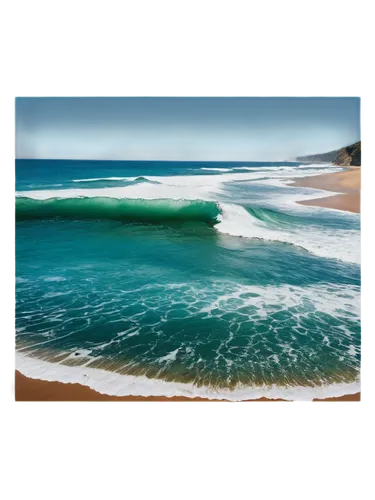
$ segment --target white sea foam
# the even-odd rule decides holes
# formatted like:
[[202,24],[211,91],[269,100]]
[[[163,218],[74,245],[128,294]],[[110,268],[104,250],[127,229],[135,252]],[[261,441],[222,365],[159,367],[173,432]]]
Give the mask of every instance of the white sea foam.
[[[288,285],[271,286],[247,285],[224,281],[214,281],[201,287],[197,284],[187,286],[186,283],[171,283],[164,285],[145,285],[139,289],[129,292],[134,294],[133,306],[142,303],[142,308],[155,310],[156,304],[164,308],[164,304],[173,304],[174,309],[179,303],[192,316],[214,317],[228,323],[228,337],[223,339],[217,352],[225,362],[229,370],[236,360],[226,358],[227,346],[232,340],[238,326],[250,321],[255,325],[258,321],[263,322],[266,317],[282,311],[293,316],[292,330],[302,336],[306,330],[304,320],[319,312],[342,321],[350,321],[358,324],[360,316],[360,287],[352,285],[321,284],[304,287]],[[257,387],[238,385],[234,391],[209,387],[197,387],[192,383],[173,383],[155,379],[151,380],[145,377],[125,376],[114,372],[91,368],[90,364],[100,356],[106,357],[105,352],[106,347],[117,342],[121,351],[122,337],[138,333],[137,314],[130,317],[135,323],[132,329],[119,333],[112,339],[86,349],[79,348],[79,344],[70,348],[66,358],[60,364],[47,362],[25,356],[24,352],[17,352],[17,368],[26,375],[35,378],[65,382],[76,382],[87,385],[102,393],[117,395],[167,396],[206,397],[210,399],[227,399],[231,400],[252,399],[262,397],[292,399],[311,399],[315,397],[337,396],[359,391],[359,384],[342,384],[311,388],[273,385]],[[353,335],[343,324],[334,329],[329,327],[330,318],[321,316],[320,331],[308,333],[315,335],[315,342],[339,341],[341,347],[336,356],[343,354],[342,358],[356,356],[360,347]],[[174,342],[164,351],[164,355],[154,360],[161,369],[175,362],[180,354],[193,358],[194,346],[181,344],[178,348]],[[281,349],[276,358],[271,356],[271,362],[283,364],[287,355],[292,362],[298,362],[297,357],[303,363],[303,357],[309,356],[305,351],[297,352],[287,340],[277,343]],[[153,295],[138,292],[146,291],[155,286],[160,289],[160,300],[156,303],[152,300]],[[270,335],[275,336],[277,329],[270,328],[269,332],[264,332],[258,337],[257,342],[264,340]],[[82,360],[86,365],[72,367],[62,364],[75,360]],[[155,324],[156,332],[159,327]],[[150,303],[146,298],[150,296]]]
[[201,170],[210,171],[227,172],[229,172],[233,170],[230,168],[226,168],[222,167],[214,168],[203,167],[199,169]]
[[175,360],[180,349],[180,348],[175,349],[177,350],[172,351],[166,355],[158,359],[157,362],[162,363],[169,363]]
[[28,282],[28,279],[27,279],[20,277],[16,277],[16,283],[23,283]]
[[71,291],[68,291],[64,292],[49,292],[44,294],[43,297],[44,298],[53,298],[59,296],[66,295],[72,293]]
[[[240,167],[233,167],[233,170],[243,170],[247,171],[258,170],[263,169],[262,168],[258,166],[244,166]],[[267,167],[267,170],[270,169],[274,168],[272,167]],[[266,169],[264,168],[263,168],[264,171]]]
[[[41,200],[55,198],[96,197],[129,198],[158,199],[162,198],[179,199],[192,199],[213,200],[216,195],[221,192],[224,184],[228,182],[250,180],[261,178],[261,175],[254,173],[243,173],[231,174],[227,173],[220,175],[164,176],[166,177],[150,176],[143,176],[150,183],[139,183],[126,186],[99,188],[86,188],[51,190],[20,191],[15,194],[19,197],[27,197]],[[130,177],[125,180],[133,181],[137,179],[136,177]]]
[[101,393],[116,396],[162,396],[169,397],[180,396],[190,398],[198,397],[210,399],[217,399],[233,401],[240,401],[265,397],[271,399],[281,399],[296,401],[307,401],[318,398],[338,397],[344,395],[354,394],[360,391],[360,380],[350,383],[339,383],[314,387],[292,386],[239,386],[233,390],[227,389],[216,389],[205,387],[198,387],[191,383],[168,382],[158,379],[150,379],[144,376],[136,376],[124,375],[100,369],[96,369],[85,366],[69,366],[56,363],[52,363],[27,356],[16,352],[16,369],[29,378],[67,383],[78,383],[89,387]]
[[[203,307],[200,312],[206,312],[210,314],[215,310],[222,311],[223,316],[229,311],[251,307],[255,308],[253,315],[247,310],[246,316],[253,320],[253,316],[265,317],[276,310],[280,311],[303,306],[300,313],[294,313],[296,317],[302,316],[310,309],[322,312],[334,317],[339,316],[360,320],[360,288],[354,285],[324,284],[303,287],[287,285],[271,286],[243,285],[237,284],[232,291],[223,292],[211,303]],[[307,307],[305,313],[303,307]],[[344,334],[348,334],[344,329]]]
[[[137,183],[126,186],[99,188],[56,189],[20,191],[15,194],[19,197],[27,197],[42,200],[52,198],[97,197],[160,199],[158,198],[217,200],[219,194],[223,192],[226,184],[234,182],[257,181],[265,185],[274,182],[278,185],[286,185],[282,182],[288,181],[293,177],[301,177],[317,175],[316,166],[307,167],[269,167],[265,168],[237,167],[233,169],[214,169],[223,173],[219,175],[194,175],[172,176],[144,176],[144,179],[151,182]],[[103,178],[76,179],[72,182],[90,182],[104,180],[135,181],[139,177],[107,177]],[[319,174],[327,173],[343,169],[330,166],[320,165]]]
[[284,230],[271,228],[264,222],[251,215],[245,208],[239,205],[220,203],[222,211],[215,229],[221,233],[228,234],[232,236],[251,238],[257,238],[270,241],[275,241],[287,243],[301,247],[318,256],[328,258],[335,258],[347,262],[360,264],[360,235],[358,231],[332,229],[312,226],[304,227],[302,231],[300,226],[293,231],[288,229]]
[[139,331],[135,331],[130,333],[126,336],[129,337],[127,338],[139,335]]
[[203,184],[200,186],[193,186],[166,184],[153,184],[142,183],[133,185],[107,188],[53,190],[45,191],[36,191],[18,192],[17,196],[27,197],[40,200],[55,198],[103,197],[122,199],[124,198],[137,199],[172,199],[176,200],[180,199],[193,200],[213,200],[212,194],[215,190],[216,185],[208,186]]
[[[272,206],[278,209],[286,209],[298,212],[307,212],[330,211],[336,215],[345,214],[345,216],[350,216],[354,218],[359,218],[358,214],[354,214],[343,210],[338,211],[328,208],[301,205],[300,202],[315,199],[328,197],[337,194],[341,194],[340,192],[328,191],[321,189],[297,186],[290,182],[296,177],[306,177],[315,176],[316,172],[309,171],[308,175],[302,174],[290,176],[282,177],[272,177],[265,179],[257,180],[255,179],[252,183],[253,186],[271,186],[284,189],[277,191],[272,191],[272,195],[264,199],[268,206]],[[332,173],[332,170],[322,172],[325,173]]]

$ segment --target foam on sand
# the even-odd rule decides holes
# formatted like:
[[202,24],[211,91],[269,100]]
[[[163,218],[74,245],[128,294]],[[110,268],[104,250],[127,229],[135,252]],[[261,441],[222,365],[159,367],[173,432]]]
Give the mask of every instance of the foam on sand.
[[68,366],[57,363],[52,363],[16,353],[16,369],[29,378],[50,381],[58,381],[64,383],[76,383],[87,386],[100,393],[116,396],[162,396],[169,397],[180,396],[190,398],[198,397],[202,398],[235,401],[242,401],[252,399],[258,399],[264,397],[270,399],[282,399],[294,401],[306,401],[354,394],[360,391],[360,380],[350,383],[341,383],[311,387],[297,386],[293,387],[271,386],[264,386],[251,387],[239,386],[233,390],[227,389],[215,389],[203,387],[198,387],[193,384],[188,384],[173,382],[168,382],[157,379],[150,379],[144,376],[137,376],[123,375],[113,372],[81,366]]

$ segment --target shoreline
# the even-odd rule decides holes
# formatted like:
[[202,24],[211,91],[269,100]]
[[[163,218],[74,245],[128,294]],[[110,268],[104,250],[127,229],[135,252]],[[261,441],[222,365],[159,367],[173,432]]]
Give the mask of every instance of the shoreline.
[[[68,402],[79,401],[84,402],[107,401],[119,402],[123,401],[132,402],[234,402],[227,400],[222,400],[197,397],[171,396],[173,397],[161,396],[113,396],[95,391],[89,387],[78,383],[67,383],[30,378],[15,369],[15,401],[20,402],[53,401],[51,402],[63,401]],[[357,392],[358,393],[320,399],[316,398],[312,400],[313,402],[360,401],[361,393]],[[273,399],[263,397],[255,399],[246,399],[241,402],[294,402],[279,398]]]
[[336,194],[320,198],[313,198],[301,201],[297,201],[298,204],[310,206],[315,206],[351,212],[354,213],[360,213],[361,168],[362,167],[349,167],[342,172],[338,172],[300,178],[294,178],[290,186],[300,187],[304,187],[334,192]]
[[[114,395],[106,394],[99,384],[100,393],[97,389],[97,385],[93,386],[86,385],[86,380],[81,378],[73,379],[58,377],[60,380],[39,377],[40,373],[27,370],[15,370],[15,401],[122,401],[189,402],[234,402],[229,393],[217,395],[219,399],[215,399],[216,393],[208,394],[208,398],[200,390],[196,396],[192,391],[177,391],[177,393],[189,395],[174,395],[172,390],[170,396],[164,395],[151,395],[147,392],[143,395]],[[322,198],[315,198],[295,202],[302,205],[315,206],[358,213],[360,213],[360,199],[361,167],[348,167],[345,171],[293,179],[289,186],[304,187],[334,192],[334,195],[328,195]],[[290,388],[297,393],[287,394],[277,390],[266,391],[266,397],[260,395],[261,388],[255,391],[254,399],[250,399],[253,393],[241,394],[244,398],[237,401],[246,402],[281,401],[285,402],[306,401],[328,402],[333,401],[361,401],[361,392],[348,385],[343,389],[330,391],[326,397],[319,398],[309,397],[305,399],[301,398],[301,389],[305,396],[306,387]],[[328,392],[324,391],[321,395],[325,396]],[[170,393],[168,388],[165,394]],[[345,389],[349,391],[345,394]]]

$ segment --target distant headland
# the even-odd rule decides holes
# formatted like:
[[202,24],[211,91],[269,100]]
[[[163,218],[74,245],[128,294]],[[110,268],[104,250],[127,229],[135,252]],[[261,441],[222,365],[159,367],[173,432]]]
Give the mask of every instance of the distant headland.
[[325,153],[298,157],[296,159],[297,161],[310,162],[331,162],[341,166],[361,166],[361,141],[360,141],[340,149]]

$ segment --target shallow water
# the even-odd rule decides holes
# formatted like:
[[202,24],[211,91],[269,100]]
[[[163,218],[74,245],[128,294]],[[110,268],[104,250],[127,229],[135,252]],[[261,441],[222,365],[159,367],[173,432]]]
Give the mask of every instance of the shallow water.
[[[152,392],[168,393],[164,382],[189,386],[191,394],[206,392],[228,395],[228,391],[255,390],[259,395],[268,394],[270,387],[309,390],[359,382],[360,360],[360,215],[298,205],[295,201],[326,194],[319,191],[287,186],[291,178],[340,170],[328,165],[311,166],[288,163],[268,163],[78,162],[22,160],[16,163],[16,339],[18,352],[42,360],[55,362],[59,380],[86,371],[94,387],[96,373],[106,370],[137,377],[128,391],[137,392],[145,379],[154,381]],[[100,391],[121,393],[121,381],[109,378],[101,383]],[[27,372],[27,358],[22,357],[22,365]],[[80,372],[71,368],[80,365]]]

